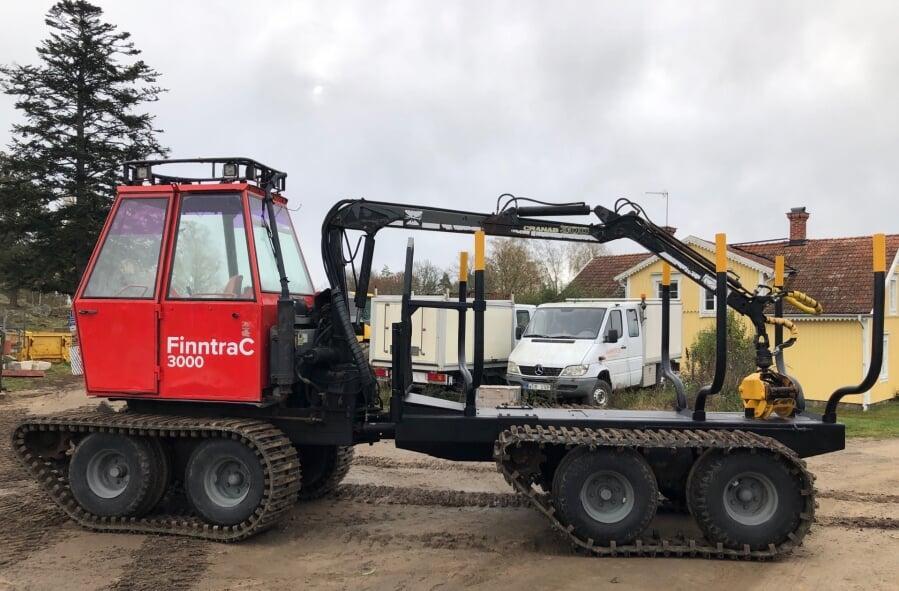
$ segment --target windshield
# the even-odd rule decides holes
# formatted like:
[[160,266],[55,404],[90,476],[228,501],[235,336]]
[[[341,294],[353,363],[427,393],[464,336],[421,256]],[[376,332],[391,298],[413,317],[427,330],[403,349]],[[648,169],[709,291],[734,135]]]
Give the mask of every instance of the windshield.
[[537,308],[523,337],[595,339],[601,326],[606,309],[602,308],[568,307],[559,307],[555,308]]
[[[290,292],[297,294],[311,294],[315,292],[300,250],[299,244],[294,233],[288,210],[283,206],[275,204],[274,208],[286,273],[289,281]],[[268,233],[268,218],[264,203],[260,198],[251,200],[253,232],[262,291],[280,292],[280,280],[272,245]]]

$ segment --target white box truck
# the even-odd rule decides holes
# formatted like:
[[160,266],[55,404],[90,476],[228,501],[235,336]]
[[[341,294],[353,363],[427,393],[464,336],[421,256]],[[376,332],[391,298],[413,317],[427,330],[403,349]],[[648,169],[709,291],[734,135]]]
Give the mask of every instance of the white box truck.
[[[507,380],[509,384],[522,386],[522,392],[541,392],[554,395],[559,399],[601,406],[606,406],[613,391],[629,387],[646,387],[656,385],[661,377],[661,300],[617,299],[578,299],[538,306],[524,334],[509,358]],[[682,307],[680,302],[670,302],[670,350],[672,365],[676,366],[682,351]]]
[[[458,364],[458,325],[459,313],[455,310],[424,308],[416,311],[412,316],[412,355],[413,379],[414,383],[450,386],[461,382]],[[511,300],[487,300],[485,314],[484,367],[484,383],[503,384],[510,353],[525,330],[535,306],[516,304]],[[392,345],[392,324],[401,320],[401,295],[378,295],[372,298],[369,360],[379,380],[387,380],[390,376]],[[473,349],[474,314],[470,309],[467,314],[465,355],[469,371],[472,371]],[[420,300],[450,300],[450,295],[438,296],[413,296]]]

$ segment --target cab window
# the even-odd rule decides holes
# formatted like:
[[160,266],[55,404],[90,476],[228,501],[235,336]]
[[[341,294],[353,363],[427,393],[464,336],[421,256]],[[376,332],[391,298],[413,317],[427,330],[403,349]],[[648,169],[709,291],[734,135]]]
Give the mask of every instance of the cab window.
[[[288,279],[290,292],[296,294],[310,294],[315,292],[301,252],[287,208],[281,205],[274,204],[275,215],[285,269]],[[255,198],[250,201],[255,248],[262,292],[280,292],[280,280],[270,235],[269,221],[264,202]]]
[[[610,314],[608,323],[606,328],[605,335],[606,342],[617,342],[623,335],[621,310],[613,310]],[[609,340],[610,334],[612,330],[616,331],[617,337],[614,341]]]
[[629,309],[626,311],[627,315],[628,333],[629,337],[639,337],[639,322],[637,312],[635,309]]
[[84,298],[108,298],[153,299],[155,295],[157,271],[168,203],[168,198],[126,198],[121,201],[83,293]]
[[252,300],[254,296],[243,210],[240,193],[218,194],[188,194],[183,198],[179,220],[168,297],[174,299],[235,299]]

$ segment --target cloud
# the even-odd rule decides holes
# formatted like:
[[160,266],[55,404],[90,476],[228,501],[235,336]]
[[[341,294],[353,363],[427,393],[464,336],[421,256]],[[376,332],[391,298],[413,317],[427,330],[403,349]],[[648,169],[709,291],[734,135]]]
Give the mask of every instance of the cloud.
[[[317,285],[324,284],[318,252],[323,213],[339,198],[356,197],[491,211],[498,193],[509,192],[545,199],[610,204],[621,195],[641,200],[658,222],[664,214],[664,202],[643,192],[669,190],[672,222],[682,235],[727,232],[734,241],[785,236],[785,210],[805,204],[813,214],[808,226],[812,238],[899,230],[889,222],[899,218],[899,202],[894,197],[899,156],[899,42],[894,31],[899,5],[887,1],[849,5],[838,2],[687,3],[471,2],[433,4],[416,2],[348,3],[262,2],[254,4],[161,2],[101,2],[108,19],[131,33],[145,60],[163,73],[162,83],[171,90],[153,108],[174,156],[244,153],[289,172],[288,192]],[[4,61],[34,62],[33,48],[44,35],[43,7],[32,3],[4,3],[0,19],[13,24],[0,44]],[[457,250],[471,247],[466,237],[418,235],[417,256],[450,265]],[[380,241],[375,265],[401,266],[405,235],[395,231]],[[16,116],[7,97],[0,102],[0,141],[6,144],[8,127]]]

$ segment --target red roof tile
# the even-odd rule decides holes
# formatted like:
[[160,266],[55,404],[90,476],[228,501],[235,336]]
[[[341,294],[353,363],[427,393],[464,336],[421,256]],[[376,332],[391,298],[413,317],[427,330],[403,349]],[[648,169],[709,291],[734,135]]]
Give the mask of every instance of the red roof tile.
[[634,254],[612,255],[599,256],[590,261],[571,282],[569,288],[576,297],[617,298],[625,297],[625,288],[615,280],[616,276],[645,260],[651,255],[647,253],[638,253]]
[[[728,250],[773,269],[775,255],[784,254],[787,268],[786,288],[804,292],[818,300],[822,304],[825,314],[870,314],[873,298],[871,268],[872,257],[871,236],[825,239],[810,239],[801,244],[790,244],[788,240],[730,245]],[[571,283],[580,297],[624,297],[624,288],[613,278],[653,255],[642,253],[637,254],[600,256],[591,261]],[[899,234],[886,235],[887,265],[891,265],[899,248]],[[787,305],[787,313],[798,312]],[[753,285],[746,284],[746,288],[753,289]]]
[[[818,300],[824,308],[825,314],[860,314],[871,313],[873,294],[871,269],[872,265],[872,242],[870,236],[826,239],[810,239],[801,244],[792,245],[787,241],[741,244],[736,249],[769,259],[772,268],[775,255],[784,255],[787,268],[786,288],[804,292]],[[899,248],[899,235],[893,234],[886,238],[887,264],[891,264]]]

